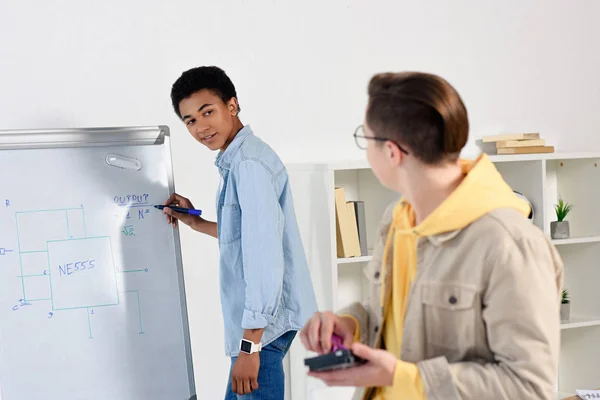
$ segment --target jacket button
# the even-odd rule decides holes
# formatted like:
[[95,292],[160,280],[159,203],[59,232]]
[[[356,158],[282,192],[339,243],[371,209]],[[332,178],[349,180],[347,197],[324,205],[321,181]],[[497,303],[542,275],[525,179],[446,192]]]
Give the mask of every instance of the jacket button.
[[380,275],[380,273],[378,270],[376,273],[375,271],[374,277],[375,279],[379,279]]
[[374,332],[377,333],[378,333],[379,329],[379,327],[377,326],[374,328]]
[[457,303],[457,299],[453,294],[449,299],[450,304],[455,304]]

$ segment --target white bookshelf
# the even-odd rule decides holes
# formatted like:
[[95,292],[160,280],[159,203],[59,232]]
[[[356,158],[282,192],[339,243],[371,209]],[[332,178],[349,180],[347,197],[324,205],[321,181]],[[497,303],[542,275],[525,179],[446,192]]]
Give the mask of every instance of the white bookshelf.
[[555,398],[557,400],[561,400],[565,399],[574,395],[574,393],[571,393],[557,392]]
[[361,263],[370,262],[372,258],[372,256],[361,256],[361,257],[341,258],[337,258],[337,263],[338,265],[343,264],[348,264]]
[[572,315],[568,322],[561,323],[561,330],[596,326],[600,326],[600,318],[596,317],[587,317]]
[[[550,222],[555,220],[554,206],[560,193],[564,200],[574,205],[569,215],[571,238],[553,241],[565,264],[565,287],[569,290],[571,299],[571,319],[561,325],[561,352],[557,388],[557,399],[574,394],[576,389],[592,389],[600,386],[600,333],[600,291],[596,288],[600,278],[600,194],[600,153],[555,153],[545,154],[489,156],[509,185],[526,196],[532,202],[535,212],[534,223],[550,237]],[[376,237],[376,229],[385,208],[391,203],[398,200],[399,196],[383,187],[372,173],[365,159],[346,162],[298,164],[288,164],[297,217],[310,268],[320,310],[337,310],[353,301],[365,299],[367,286],[363,271],[371,256],[340,259],[336,257],[335,187],[344,187],[347,201],[362,200],[365,205],[368,249],[372,251]],[[298,339],[293,345],[290,354],[290,371],[292,400],[349,399],[352,391],[347,388],[327,388],[320,382],[307,377],[303,359],[308,356]]]
[[600,242],[600,236],[590,236],[588,237],[571,238],[567,239],[558,239],[552,240],[552,243],[556,246],[572,244],[593,243]]

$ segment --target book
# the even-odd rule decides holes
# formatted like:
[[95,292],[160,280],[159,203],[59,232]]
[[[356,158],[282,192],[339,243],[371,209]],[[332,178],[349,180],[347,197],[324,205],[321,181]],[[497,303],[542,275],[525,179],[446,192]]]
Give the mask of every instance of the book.
[[577,398],[584,399],[600,399],[600,391],[598,390],[585,390],[577,389],[576,392]]
[[554,146],[535,146],[533,147],[527,147],[505,148],[501,148],[497,149],[497,154],[523,154],[546,153],[554,153]]
[[360,241],[356,216],[355,202],[347,202],[347,206],[350,223],[349,235],[353,238],[351,238],[352,253],[357,256],[361,256],[362,252],[361,253]]
[[344,211],[340,213],[339,201],[338,200],[340,197],[343,201],[345,192],[343,188],[335,188],[335,208],[336,230],[337,258],[346,258],[346,254],[342,232],[342,225],[346,226],[347,225],[343,222],[340,221],[344,219]]
[[343,187],[335,188],[335,206],[336,224],[337,258],[347,258],[361,255],[360,254],[360,246],[358,243],[358,236],[354,237],[351,233],[351,224],[345,197],[345,191]]
[[367,237],[366,217],[365,210],[365,206],[363,201],[355,201],[354,204],[358,233],[361,252],[361,256],[368,256]]
[[497,135],[485,136],[481,139],[483,143],[487,143],[503,141],[522,140],[540,139],[540,133],[519,133],[517,134],[501,134]]
[[530,140],[512,140],[500,141],[496,142],[496,148],[507,148],[522,147],[526,147],[545,146],[545,139],[532,139]]

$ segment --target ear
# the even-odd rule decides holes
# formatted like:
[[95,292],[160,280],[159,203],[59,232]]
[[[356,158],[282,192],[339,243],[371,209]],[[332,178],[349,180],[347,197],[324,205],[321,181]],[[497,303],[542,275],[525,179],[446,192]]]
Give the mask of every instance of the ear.
[[405,154],[401,151],[396,143],[389,141],[385,142],[385,154],[392,167],[398,167],[404,162],[404,158]]
[[239,108],[237,100],[235,97],[232,97],[227,103],[227,107],[229,111],[232,116],[237,116],[238,112],[239,112]]

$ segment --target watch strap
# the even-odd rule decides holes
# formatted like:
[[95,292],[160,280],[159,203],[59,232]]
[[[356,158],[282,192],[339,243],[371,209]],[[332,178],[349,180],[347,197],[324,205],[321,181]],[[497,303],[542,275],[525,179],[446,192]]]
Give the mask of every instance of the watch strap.
[[[247,339],[243,338],[240,342],[240,351],[249,354],[251,354],[262,351],[262,343],[255,343]],[[247,348],[249,344],[250,349],[247,349]]]

